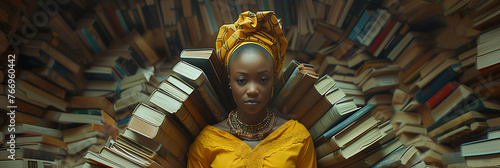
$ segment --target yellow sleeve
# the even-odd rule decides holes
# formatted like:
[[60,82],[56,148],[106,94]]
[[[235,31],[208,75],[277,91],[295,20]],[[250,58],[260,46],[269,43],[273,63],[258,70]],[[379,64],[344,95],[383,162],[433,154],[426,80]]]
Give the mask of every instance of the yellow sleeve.
[[297,168],[316,168],[317,166],[317,162],[315,150],[313,142],[311,137],[309,136],[304,142],[304,144],[299,154],[297,165]]
[[210,164],[207,159],[210,159],[207,157],[211,157],[208,154],[207,149],[197,140],[195,140],[191,145],[188,152],[188,160],[187,167],[190,168],[210,168]]

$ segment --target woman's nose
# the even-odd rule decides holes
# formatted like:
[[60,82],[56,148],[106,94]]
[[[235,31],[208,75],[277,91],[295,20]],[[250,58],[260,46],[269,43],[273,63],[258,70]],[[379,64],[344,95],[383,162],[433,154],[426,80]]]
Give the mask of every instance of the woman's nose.
[[257,86],[257,84],[256,84],[252,82],[253,83],[249,83],[247,91],[247,93],[250,97],[254,97],[258,95],[259,93]]

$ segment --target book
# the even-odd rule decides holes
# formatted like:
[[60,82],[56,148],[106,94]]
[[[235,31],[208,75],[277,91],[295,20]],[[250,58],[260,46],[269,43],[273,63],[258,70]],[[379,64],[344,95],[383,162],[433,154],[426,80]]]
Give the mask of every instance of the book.
[[350,158],[371,146],[379,141],[388,134],[385,134],[387,133],[381,131],[378,127],[375,127],[368,132],[364,134],[357,140],[351,143],[351,144],[344,148],[342,148],[319,159],[318,161],[318,165],[324,167],[335,164],[341,162]]
[[120,80],[121,86],[121,90],[127,90],[127,89],[143,83],[151,84],[152,86],[156,87],[158,86],[160,82],[154,77],[153,73],[148,73],[148,72],[146,73],[140,73],[129,77],[123,78],[124,79]]
[[[38,150],[26,148],[18,148],[14,149],[4,150],[0,151],[0,157],[14,160],[15,159],[35,159],[49,161],[53,161],[55,160],[55,156],[54,153]],[[16,155],[11,155],[13,154],[10,152],[12,152]]]
[[49,145],[47,145],[40,143],[34,143],[36,144],[31,144],[17,145],[17,147],[22,148],[31,149],[35,150],[44,151],[55,154],[60,155],[67,155],[67,151],[66,148],[61,147],[57,147]]
[[391,124],[401,124],[405,123],[413,125],[420,125],[421,123],[421,119],[419,114],[417,113],[403,112],[399,111],[395,113],[394,114],[390,120]]
[[66,97],[67,91],[60,87],[52,83],[51,83],[45,79],[29,71],[25,70],[20,70],[18,77],[20,79],[37,86],[41,89],[45,91],[49,91],[49,93],[54,95],[58,97],[58,98],[65,99]]
[[492,167],[496,166],[500,164],[500,159],[498,159],[500,156],[500,154],[493,154],[489,155],[477,156],[466,157],[465,160],[466,166],[471,166],[486,167]]
[[346,167],[348,168],[367,167],[368,167],[373,165],[382,159],[389,155],[394,151],[404,145],[398,140],[400,139],[396,138],[395,139],[383,145],[382,147],[372,154]]
[[365,106],[350,116],[349,117],[333,127],[320,136],[319,138],[315,139],[315,144],[320,144],[324,142],[328,139],[332,137],[346,127],[352,123],[357,120],[372,109],[374,107],[374,103],[370,103]]
[[[184,90],[179,89],[171,83],[167,81],[163,81],[158,87],[158,89],[160,89],[182,103],[193,117],[193,118],[200,127],[200,128],[204,128],[207,124],[207,120],[205,119],[201,113],[201,109],[200,111],[195,104],[196,104],[191,97],[186,93],[182,91]],[[194,90],[192,87],[191,89],[191,94]],[[210,114],[208,113],[210,112],[206,113],[204,114]]]
[[184,147],[188,147],[190,139],[194,138],[193,137],[189,137],[188,135],[183,129],[180,125],[178,125],[174,118],[171,116],[163,113],[159,111],[152,107],[145,104],[139,104],[134,110],[133,115],[143,119],[154,125],[158,127],[169,134],[176,142]]
[[[430,131],[454,119],[467,113],[471,111],[486,112],[490,113],[495,111],[495,109],[500,109],[500,107],[497,103],[490,101],[481,99],[477,99],[479,100],[476,100],[471,103],[464,106],[459,109],[455,110],[452,114],[448,115],[437,121],[432,126],[428,127],[428,131]],[[490,127],[492,127],[491,124]]]
[[203,71],[195,66],[183,61],[181,61],[174,66],[173,70],[177,77],[178,77],[187,83],[195,88],[209,109],[212,115],[218,123],[226,118],[228,114],[226,110],[219,100],[207,78]]
[[58,62],[66,68],[71,72],[75,74],[79,72],[81,68],[80,65],[75,62],[56,49],[51,45],[48,43],[44,41],[38,40],[31,40],[28,44],[24,45],[25,49],[31,49],[39,52],[43,52]]
[[301,119],[306,113],[309,109],[313,107],[313,105],[323,97],[326,93],[328,91],[335,85],[335,81],[329,76],[328,75],[324,75],[324,76],[317,80],[304,94],[294,105],[289,113],[289,115],[294,116],[294,119]]
[[325,156],[330,153],[340,149],[344,148],[353,142],[358,140],[363,134],[369,131],[373,128],[377,126],[379,121],[374,118],[369,114],[359,119],[347,127],[342,130],[331,138],[326,142],[316,147],[316,153],[318,158]]
[[112,160],[119,163],[119,164],[125,166],[123,167],[139,168],[143,166],[139,163],[132,161],[132,158],[130,161],[124,153],[118,153],[117,151],[113,150],[108,147],[104,146],[106,147],[101,148],[99,155],[107,159],[108,160]]
[[298,120],[308,129],[310,129],[326,112],[334,106],[334,104],[346,96],[346,95],[342,90],[338,88],[332,87],[323,96],[305,113],[306,115],[300,119]]
[[227,111],[231,110],[235,108],[235,104],[233,101],[232,95],[227,84],[229,83],[228,79],[228,75],[224,66],[221,62],[217,57],[214,49],[186,49],[181,52],[180,56],[182,60],[187,62],[203,70],[207,78],[221,102],[223,104],[224,104]]
[[453,91],[459,86],[459,82],[455,82],[451,81],[453,82],[449,82],[435,93],[430,99],[425,102],[425,105],[431,109],[432,109],[437,105]]
[[148,101],[149,95],[146,94],[141,92],[137,92],[131,95],[128,95],[117,100],[114,104],[114,110],[118,112],[120,112],[127,111],[132,109],[139,103],[143,103],[152,104],[152,103]]
[[50,110],[49,110],[45,112],[45,114],[44,118],[49,120],[55,122],[63,124],[78,123],[87,123],[85,124],[91,123],[98,124],[102,124],[102,116],[95,115],[81,114],[74,114],[61,112]]
[[87,166],[91,167],[91,165],[94,166],[100,165],[104,166],[117,167],[125,167],[122,165],[117,163],[117,161],[104,157],[97,153],[90,151],[88,152],[87,152],[83,158],[87,159],[85,165],[90,164]]
[[59,164],[55,163],[57,162],[43,160],[33,159],[21,159],[19,160],[10,160],[0,161],[0,163],[4,166],[11,168],[21,168],[30,167],[43,168],[44,166],[57,167],[58,167]]
[[309,130],[310,133],[313,140],[315,140],[316,139],[330,128],[334,126],[337,123],[341,121],[349,115],[356,111],[360,109],[355,103],[352,98],[348,98],[347,100],[340,102],[338,102],[323,115]]
[[428,85],[424,86],[415,96],[415,97],[418,101],[423,103],[427,101],[443,87],[457,76],[460,69],[461,68],[457,65],[454,65],[450,66],[444,70],[431,81],[430,81]]
[[[49,136],[55,138],[62,138],[62,131],[58,129],[48,128],[36,125],[26,124],[19,124],[14,126],[12,131],[8,131],[11,133],[14,134],[23,134],[40,135],[44,135]],[[2,130],[11,130],[6,127]]]
[[409,162],[414,155],[419,155],[417,149],[411,145],[405,145],[407,146],[402,146],[397,149],[374,165],[372,166],[375,167],[396,167],[400,166],[409,167],[411,163]]
[[453,144],[453,142],[461,141],[456,139],[460,139],[466,136],[474,136],[473,134],[477,133],[484,130],[488,127],[486,123],[487,122],[473,122],[469,125],[464,125],[458,128],[445,133],[437,137],[437,142],[440,143],[444,143]]
[[190,134],[194,137],[200,133],[201,129],[199,125],[198,125],[193,117],[189,112],[183,103],[177,100],[167,93],[161,90],[157,90],[151,94],[149,98],[149,101],[161,109],[166,113],[172,114],[173,115],[177,117],[184,127],[188,130]]
[[272,107],[277,108],[278,111],[285,115],[289,115],[293,108],[293,107],[302,96],[314,83],[318,78],[318,77],[311,65],[299,64],[283,87],[274,99],[271,104]]
[[471,98],[472,92],[470,88],[462,84],[457,88],[445,99],[443,101],[440,105],[436,106],[432,111],[431,109],[431,114],[434,121],[438,121],[440,119],[444,116],[450,113],[453,109],[457,108],[456,106],[460,104],[465,104],[466,101]]
[[72,96],[69,101],[68,108],[71,109],[100,109],[102,110],[112,117],[115,118],[115,112],[113,104],[108,100],[104,97],[94,97],[76,96]]
[[500,138],[495,138],[491,139],[486,139],[465,143],[460,146],[461,155],[464,157],[477,156],[487,155],[496,154],[500,152],[497,148],[492,148],[492,146],[497,146],[500,141]]
[[27,93],[29,93],[29,95],[28,100],[37,101],[50,106],[54,107],[59,110],[65,111],[68,106],[68,102],[64,100],[54,96],[44,91],[39,88],[32,85],[22,80],[18,79],[16,79],[16,87],[18,90],[22,90]]
[[26,136],[20,136],[16,137],[16,143],[20,145],[25,144],[36,143],[40,143],[54,146],[59,147],[66,147],[66,143],[62,142],[61,140],[44,135],[33,135],[29,136],[25,135]]
[[75,154],[94,144],[98,144],[99,145],[104,143],[104,140],[96,137],[94,137],[96,136],[84,139],[77,141],[66,143],[67,144],[66,147],[69,155]]
[[362,88],[363,93],[367,94],[384,91],[388,90],[395,86],[399,84],[399,80],[397,76],[398,75],[381,75],[383,76],[378,76],[369,78],[366,82],[361,85],[361,90]]
[[[143,119],[137,116],[132,116],[127,126],[128,129],[149,139],[156,142],[166,149],[171,152],[177,157],[181,158],[185,156],[187,153],[187,148],[184,147],[186,146],[182,146],[176,142],[176,140],[166,132],[158,127]],[[182,143],[186,143],[188,142],[184,142]]]
[[78,127],[66,129],[62,130],[62,136],[64,141],[69,138],[80,135],[92,132],[98,132],[105,133],[105,129],[103,125],[99,124],[91,123],[90,124],[86,124]]

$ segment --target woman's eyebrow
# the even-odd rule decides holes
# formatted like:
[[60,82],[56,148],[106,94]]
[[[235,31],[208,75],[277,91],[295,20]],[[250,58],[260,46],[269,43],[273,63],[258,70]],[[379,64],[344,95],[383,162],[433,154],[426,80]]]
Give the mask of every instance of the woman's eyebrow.
[[258,72],[259,74],[262,73],[267,73],[265,72],[270,73],[270,71],[268,70],[263,70]]

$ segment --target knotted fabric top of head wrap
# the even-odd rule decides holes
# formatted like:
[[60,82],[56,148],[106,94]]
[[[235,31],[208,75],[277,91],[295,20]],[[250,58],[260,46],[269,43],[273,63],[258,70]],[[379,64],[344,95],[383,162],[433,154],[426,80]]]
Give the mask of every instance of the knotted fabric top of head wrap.
[[227,70],[230,58],[235,50],[241,46],[248,43],[255,43],[261,46],[269,52],[270,52],[274,60],[274,76],[276,77],[281,71],[288,42],[287,41],[275,15],[272,11],[252,13],[248,11],[240,14],[238,20],[233,24],[228,24],[221,26],[216,41],[216,50],[219,58],[224,64]]

